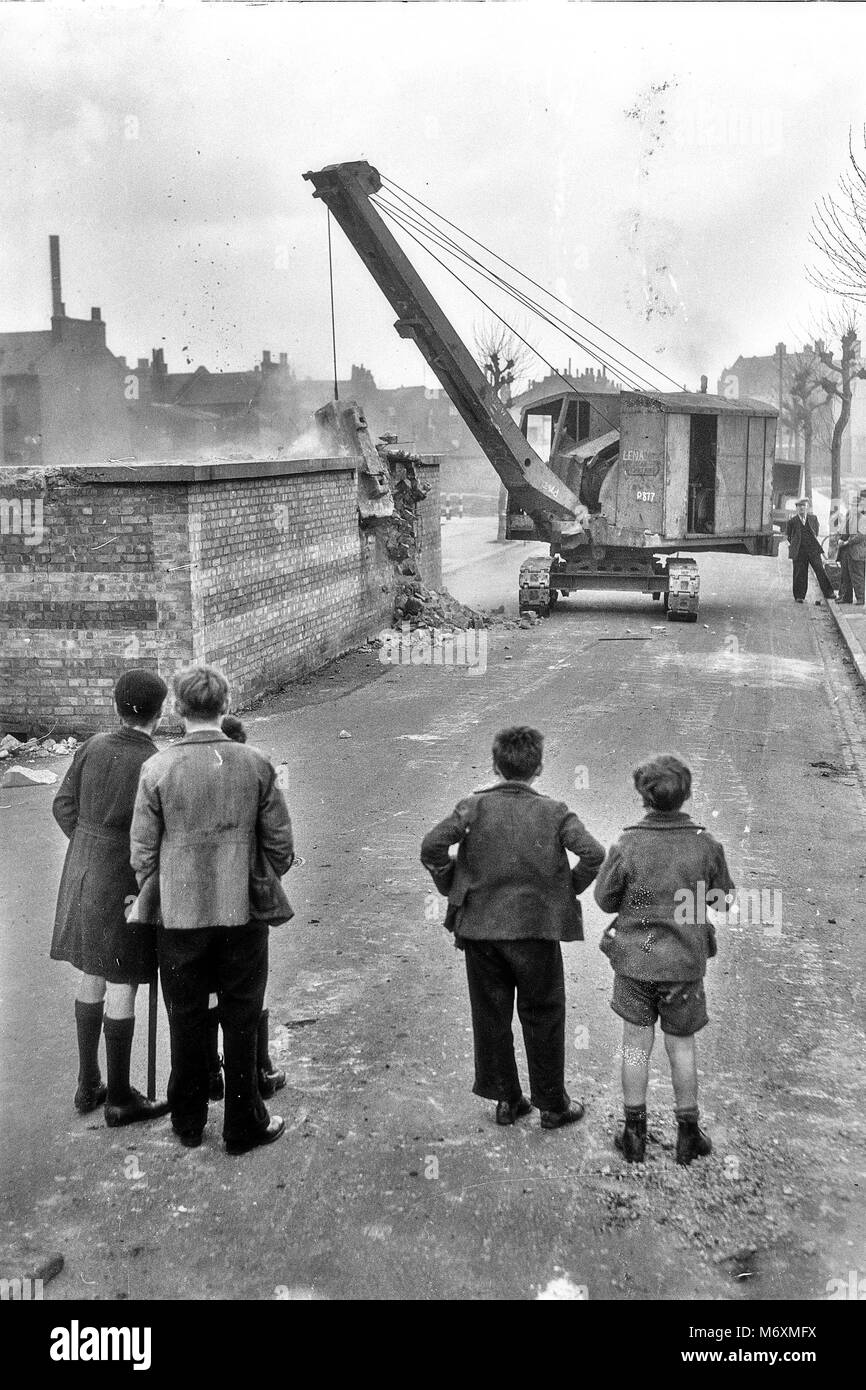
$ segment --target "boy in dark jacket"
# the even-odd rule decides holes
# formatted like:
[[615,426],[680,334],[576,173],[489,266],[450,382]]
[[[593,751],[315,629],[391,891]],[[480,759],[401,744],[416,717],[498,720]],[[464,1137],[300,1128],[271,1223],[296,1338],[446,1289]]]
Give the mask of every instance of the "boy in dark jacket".
[[733,887],[722,846],[680,809],[691,793],[691,772],[683,762],[672,756],[660,756],[635,770],[633,779],[647,813],[639,824],[628,827],[609,851],[593,892],[602,911],[619,913],[606,930],[601,945],[615,971],[612,1007],[623,1019],[622,1078],[626,1126],[614,1141],[628,1162],[644,1162],[646,1138],[646,1096],[655,1022],[660,1018],[671,1069],[678,1125],[677,1162],[684,1165],[711,1152],[711,1141],[699,1128],[695,1034],[708,1023],[703,982],[708,954],[715,954],[715,941],[706,908],[724,909]]
[[[581,1120],[584,1106],[571,1102],[564,1084],[565,992],[560,941],[583,940],[581,907],[575,896],[594,880],[605,852],[566,805],[535,792],[531,785],[542,772],[543,735],[533,728],[517,727],[500,731],[493,743],[493,766],[499,782],[460,801],[453,812],[425,836],[420,859],[449,903],[446,923],[465,955],[475,1046],[475,1094],[497,1102],[496,1123],[509,1126],[536,1106],[541,1112],[541,1126],[550,1130]],[[515,991],[529,1067],[531,1103],[522,1093],[514,1054],[512,1025]],[[566,850],[579,857],[579,864],[570,870]],[[448,853],[451,845],[458,845],[456,861]]]

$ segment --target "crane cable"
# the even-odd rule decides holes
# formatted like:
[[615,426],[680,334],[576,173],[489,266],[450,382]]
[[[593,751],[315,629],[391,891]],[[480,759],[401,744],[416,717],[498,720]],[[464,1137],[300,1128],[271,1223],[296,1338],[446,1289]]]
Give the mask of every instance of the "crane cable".
[[[408,228],[404,228],[405,233],[434,260],[460,283],[464,289],[481,303],[494,317],[499,318],[503,325],[545,364],[553,375],[563,381],[569,391],[580,397],[585,394],[574,387],[573,383],[560,371],[512,325],[500,315],[450,266],[443,261]],[[618,432],[619,427],[595,404],[596,412],[612,430]]]
[[[511,289],[506,287],[508,293],[524,307],[535,313],[552,327],[556,328],[556,324],[548,317],[544,310],[535,305],[534,301],[529,299],[517,288]],[[512,332],[516,332],[501,315],[498,311],[481,299],[471,287],[466,285],[467,289],[506,327]],[[604,366],[609,364],[586,344],[579,342],[568,333],[564,333],[571,342],[575,342]],[[518,333],[518,337],[529,347],[532,354],[546,365],[551,366],[536,347]],[[620,374],[626,384],[630,389],[641,391],[647,389],[641,386],[623,370]],[[567,376],[557,373],[568,386],[569,391],[582,398],[586,393],[575,386]],[[493,278],[495,272],[488,275],[482,266],[477,272],[498,288],[502,287],[498,279]],[[410,235],[412,234],[408,224],[402,221],[397,216],[390,214],[396,224]],[[416,237],[417,244],[432,254],[428,244]],[[656,389],[650,388],[655,395]]]
[[331,216],[330,209],[327,209],[327,228],[330,298],[331,326],[334,380],[334,401],[339,402],[335,318],[335,308],[332,250],[331,225]]
[[[626,385],[637,391],[648,390],[654,394],[659,392],[659,387],[619,359],[606,352],[601,346],[585,335],[579,334],[561,318],[517,286],[513,285],[496,271],[484,266],[483,262],[423,218],[423,224],[413,223],[424,236],[437,237],[438,244],[499,287],[536,315],[603,366],[622,378]],[[374,200],[380,208],[388,207],[395,218],[399,211],[378,198]],[[410,214],[400,209],[398,214],[408,218]]]
[[442,221],[523,278],[603,336],[628,353],[657,375],[673,385],[679,391],[682,385],[660,368],[657,367],[593,321],[568,305],[556,295],[482,242],[464,230],[387,176],[381,175],[383,182],[390,186],[389,190],[399,190],[391,195],[405,201],[399,194],[403,194]]
[[375,196],[372,200],[381,211],[387,210],[394,220],[407,231],[407,223],[414,226],[420,235],[433,239],[440,248],[459,258],[461,262],[507,293],[528,309],[606,368],[610,367],[631,388],[638,391],[648,390],[655,394],[659,388],[614,356],[603,355],[599,345],[574,330],[562,319],[516,286],[512,285],[496,271],[485,267],[479,259],[434,227],[427,228],[407,213]]

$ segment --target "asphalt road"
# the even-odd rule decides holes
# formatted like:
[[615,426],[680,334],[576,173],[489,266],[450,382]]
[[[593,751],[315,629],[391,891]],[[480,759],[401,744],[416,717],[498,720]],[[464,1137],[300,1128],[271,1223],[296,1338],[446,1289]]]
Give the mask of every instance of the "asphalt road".
[[[1,793],[3,1211],[8,1273],[21,1248],[64,1254],[64,1270],[45,1288],[45,1298],[363,1298],[826,1299],[830,1280],[866,1273],[863,930],[864,701],[843,661],[826,609],[792,604],[787,561],[705,557],[699,623],[669,625],[648,598],[593,594],[567,601],[534,630],[491,630],[484,670],[380,664],[375,654],[348,658],[269,704],[250,719],[250,738],[286,770],[300,856],[286,882],[297,918],[273,932],[269,997],[277,1055],[290,1080],[271,1107],[287,1118],[287,1135],[272,1148],[229,1159],[220,1146],[221,1105],[214,1106],[201,1150],[178,1147],[165,1120],[116,1132],[75,1113],[74,972],[47,957],[64,842],[50,815],[50,790]],[[707,979],[711,1022],[700,1038],[701,1103],[716,1154],[686,1171],[674,1166],[672,1097],[662,1045],[653,1060],[648,1164],[626,1169],[610,1142],[618,1113],[618,1022],[609,1007],[611,971],[597,944],[607,919],[585,894],[586,943],[567,946],[569,1090],[588,1107],[583,1123],[563,1132],[541,1132],[536,1114],[507,1131],[494,1126],[492,1106],[471,1096],[471,1035],[462,960],[436,919],[438,903],[417,860],[421,834],[468,790],[488,780],[490,739],[500,725],[531,721],[548,735],[542,789],[568,800],[605,845],[637,814],[630,770],[652,750],[679,751],[695,773],[694,815],[724,842],[737,885],[765,891],[769,920],[726,926]],[[488,544],[481,522],[445,524],[446,583],[461,600],[514,609],[517,569],[528,548]],[[165,1017],[161,1018],[159,1083],[167,1080]],[[135,1065],[144,1082],[142,999]]]

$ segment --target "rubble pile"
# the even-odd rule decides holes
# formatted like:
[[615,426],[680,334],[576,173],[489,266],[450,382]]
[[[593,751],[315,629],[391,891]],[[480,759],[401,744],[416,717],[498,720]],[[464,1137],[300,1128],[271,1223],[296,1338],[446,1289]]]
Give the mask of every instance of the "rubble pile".
[[66,755],[76,750],[80,742],[73,736],[56,740],[50,737],[39,739],[32,737],[25,741],[21,741],[11,734],[5,734],[0,740],[0,761],[16,756],[32,756],[41,757]]
[[444,590],[432,590],[426,587],[419,577],[410,576],[402,578],[398,583],[394,607],[394,625],[400,626],[407,622],[411,628],[448,628],[457,629],[484,628],[490,625],[489,616],[464,605]]
[[478,610],[461,603],[446,590],[430,590],[417,576],[402,576],[398,583],[394,607],[394,625],[399,627],[408,622],[410,628],[473,629],[501,628],[506,630],[525,629],[537,626],[541,621],[534,612],[523,613],[519,620],[507,618],[503,607],[493,610]]

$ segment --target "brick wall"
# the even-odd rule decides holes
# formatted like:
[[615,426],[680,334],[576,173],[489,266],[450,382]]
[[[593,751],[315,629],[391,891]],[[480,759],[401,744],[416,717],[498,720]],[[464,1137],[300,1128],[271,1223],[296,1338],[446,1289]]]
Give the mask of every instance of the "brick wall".
[[417,470],[419,480],[429,489],[427,497],[418,506],[418,524],[416,530],[418,542],[418,563],[423,580],[433,589],[441,586],[441,550],[440,477],[441,455],[427,458]]
[[[237,703],[332,658],[390,621],[393,575],[378,531],[358,528],[355,472],[350,460],[336,459],[286,462],[149,465],[53,470],[40,474],[0,470],[0,730],[84,732],[112,722],[112,688],[121,670],[137,665],[156,669],[166,678],[189,659],[218,663],[230,678]],[[419,562],[427,583],[440,583],[438,463],[430,459],[420,472],[432,491],[419,508]],[[15,499],[23,509],[20,520],[8,503]],[[41,537],[34,522],[41,502]]]

